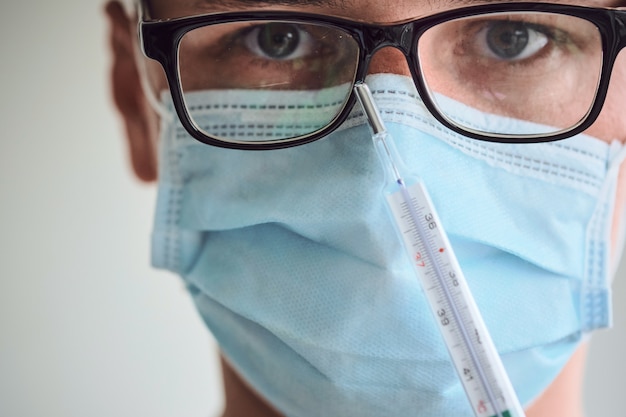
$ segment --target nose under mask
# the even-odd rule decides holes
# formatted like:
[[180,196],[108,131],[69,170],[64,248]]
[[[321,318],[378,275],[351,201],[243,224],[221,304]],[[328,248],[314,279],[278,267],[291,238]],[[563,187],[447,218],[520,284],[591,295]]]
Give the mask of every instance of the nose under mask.
[[[164,119],[160,141],[160,179],[152,246],[153,265],[182,275],[200,314],[218,342],[225,358],[250,386],[286,416],[468,416],[472,413],[427,305],[390,222],[382,196],[383,176],[363,114],[356,107],[342,127],[322,140],[294,148],[262,152],[230,150],[207,146],[192,139],[178,123]],[[610,235],[616,183],[616,168],[624,157],[622,147],[582,135],[564,141],[529,145],[485,143],[465,138],[442,127],[424,110],[410,78],[384,74],[366,79],[406,165],[421,177],[428,188],[491,335],[522,403],[528,405],[553,381],[587,333],[610,324]],[[196,97],[209,105],[220,105],[223,95],[215,92]],[[267,92],[269,98],[278,101],[290,92]],[[170,101],[162,103],[173,112]]]

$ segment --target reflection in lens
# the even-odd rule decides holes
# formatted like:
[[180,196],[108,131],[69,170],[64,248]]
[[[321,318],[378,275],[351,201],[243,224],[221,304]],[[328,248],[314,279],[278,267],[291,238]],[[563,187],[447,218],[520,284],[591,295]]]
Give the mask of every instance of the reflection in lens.
[[[596,26],[587,20],[571,16],[549,13],[526,12],[522,13],[496,13],[451,20],[429,29],[419,40],[418,51],[422,74],[431,98],[442,115],[454,124],[480,133],[519,136],[514,123],[501,123],[508,118],[530,122],[525,135],[552,134],[572,128],[583,120],[594,102],[602,67],[602,47],[601,36]],[[479,110],[481,114],[506,117],[468,117],[468,108]]]
[[346,98],[351,88],[351,83],[314,91],[233,89],[196,91],[187,93],[185,97],[187,107],[192,119],[201,130],[225,141],[254,142],[285,140],[308,135],[325,127],[334,119],[345,105]]
[[181,84],[188,110],[198,128],[209,135],[224,140],[247,141],[286,140],[307,135],[324,128],[336,118],[347,102],[355,76],[359,52],[358,44],[350,35],[336,28],[322,25],[280,21],[248,21],[205,26],[186,33],[179,45],[179,67]]

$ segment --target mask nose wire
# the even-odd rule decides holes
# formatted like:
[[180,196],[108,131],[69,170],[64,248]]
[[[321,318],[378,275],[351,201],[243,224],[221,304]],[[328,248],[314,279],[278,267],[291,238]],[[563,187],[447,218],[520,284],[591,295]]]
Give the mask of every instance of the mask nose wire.
[[[365,68],[361,76],[355,80],[355,87],[360,84],[364,84],[370,87],[370,85],[367,81],[367,77],[371,75],[380,75],[384,74],[407,77],[411,80],[415,95],[421,100],[421,93],[417,82],[410,68],[410,58],[404,54],[401,47],[391,44],[386,44],[374,49],[367,59],[364,62]],[[358,96],[353,106],[359,108]],[[375,95],[378,91],[372,91]]]

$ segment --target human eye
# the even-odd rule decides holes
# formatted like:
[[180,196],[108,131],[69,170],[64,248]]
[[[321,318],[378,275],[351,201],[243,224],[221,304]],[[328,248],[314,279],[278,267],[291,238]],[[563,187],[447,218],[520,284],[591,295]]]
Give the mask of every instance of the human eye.
[[558,37],[554,34],[554,29],[546,26],[538,25],[520,21],[503,20],[505,21],[492,21],[482,26],[471,41],[476,52],[490,58],[508,61],[520,61],[534,56],[540,52],[551,42]]
[[306,57],[312,53],[315,49],[315,41],[311,35],[305,30],[295,24],[279,22],[273,22],[260,25],[256,25],[246,30],[243,37],[243,42],[249,51],[262,58],[276,60],[288,60]]
[[530,65],[554,65],[574,54],[583,50],[588,42],[583,34],[576,33],[576,26],[564,27],[546,19],[542,21],[536,18],[525,18],[490,19],[470,21],[459,29],[454,51],[457,57],[487,67],[491,70],[498,68],[518,69],[521,64]]

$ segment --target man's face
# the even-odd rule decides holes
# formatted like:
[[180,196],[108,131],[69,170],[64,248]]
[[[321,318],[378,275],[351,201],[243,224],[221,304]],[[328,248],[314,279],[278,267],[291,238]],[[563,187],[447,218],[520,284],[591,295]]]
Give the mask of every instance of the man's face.
[[[365,0],[271,1],[263,2],[251,0],[151,0],[151,18],[157,19],[183,17],[215,12],[258,10],[285,10],[337,16],[357,21],[386,24],[421,17],[451,9],[478,3],[470,0]],[[146,102],[138,82],[136,68],[129,63],[129,56],[135,57],[128,44],[117,45],[113,36],[114,46],[118,46],[119,65],[114,66],[120,73],[114,76],[116,100],[125,118],[135,169],[142,178],[152,180],[156,178],[154,150],[158,135],[158,119]],[[626,141],[626,118],[623,113],[626,103],[626,52],[622,52],[615,64],[612,74],[611,83],[603,110],[597,120],[585,133],[607,142],[615,140]],[[400,51],[386,47],[376,53],[368,68],[370,73],[390,73],[410,75],[406,58]],[[146,72],[140,71],[158,92],[168,89],[161,67],[157,62],[143,58],[140,67],[148,68]],[[613,244],[621,227],[619,213],[623,212],[626,195],[626,169],[622,168],[618,185],[618,192],[613,224]],[[569,0],[562,3],[602,7],[626,6],[624,1],[598,0]],[[125,30],[128,39],[135,35],[135,22],[129,22],[120,17],[117,21],[131,25],[118,24],[118,32]],[[213,88],[227,88],[223,76],[207,81],[214,83]],[[556,91],[548,86],[549,90],[558,95],[575,93],[575,89],[570,88],[562,91]],[[245,66],[229,65],[228,69],[239,74]],[[576,94],[571,98],[572,106],[576,106]],[[437,65],[433,64],[433,72],[438,71]]]

